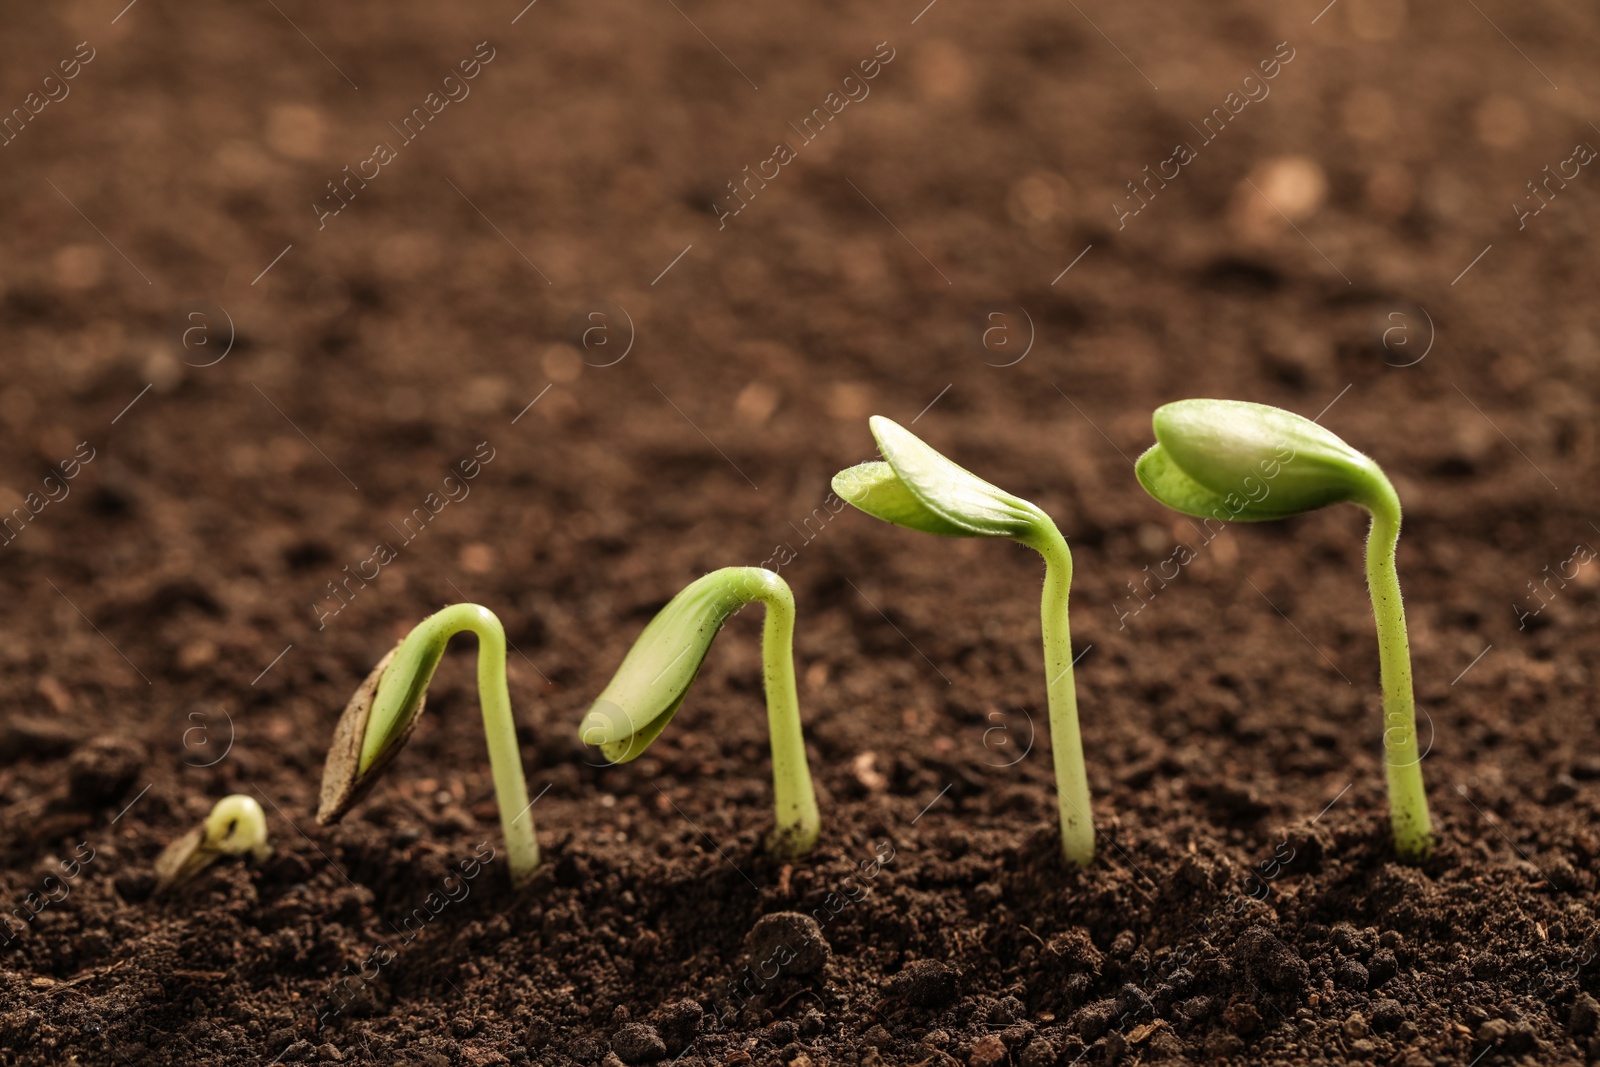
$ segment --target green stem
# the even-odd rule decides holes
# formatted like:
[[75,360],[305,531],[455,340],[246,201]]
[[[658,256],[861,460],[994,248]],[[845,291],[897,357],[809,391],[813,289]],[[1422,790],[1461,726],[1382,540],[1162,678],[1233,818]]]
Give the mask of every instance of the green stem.
[[776,853],[797,857],[811,851],[820,837],[820,818],[804,746],[793,660],[793,641],[795,607],[791,590],[777,575],[762,568],[743,568],[742,585],[749,597],[761,601],[766,609],[762,642],[763,666],[771,745],[776,825],[767,845]]
[[1393,836],[1397,853],[1407,859],[1423,859],[1433,848],[1431,821],[1420,766],[1409,649],[1403,602],[1396,566],[1396,552],[1401,520],[1399,499],[1386,477],[1377,473],[1370,500],[1363,501],[1374,516],[1367,547],[1367,574],[1378,638],[1384,706],[1384,747]]
[[486,608],[472,604],[455,604],[421,621],[401,644],[380,682],[363,744],[359,769],[363,774],[377,757],[392,731],[393,720],[401,710],[418,706],[451,637],[469,631],[478,637],[478,689],[492,773],[513,885],[519,888],[530,880],[540,860],[507,685],[505,636],[498,618]]
[[1048,686],[1048,704],[1063,851],[1066,859],[1081,866],[1089,866],[1094,858],[1095,834],[1078,717],[1068,613],[1068,604],[1073,562],[1066,542],[1052,521],[1040,513],[1036,536],[1027,543],[1043,555],[1047,567],[1041,606],[1044,657]]

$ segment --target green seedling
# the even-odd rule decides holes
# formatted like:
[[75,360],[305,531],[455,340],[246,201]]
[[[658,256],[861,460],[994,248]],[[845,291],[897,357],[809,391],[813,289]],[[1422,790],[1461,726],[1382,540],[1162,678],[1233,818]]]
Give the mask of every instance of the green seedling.
[[338,723],[325,765],[317,821],[323,825],[336,822],[370,791],[413,732],[424,705],[427,688],[451,637],[469,631],[478,637],[478,689],[492,773],[513,885],[519,889],[532,878],[540,859],[507,687],[505,633],[495,614],[476,604],[455,604],[426,618],[380,661],[352,697]]
[[820,820],[804,746],[792,656],[795,605],[788,584],[774,572],[754,567],[728,567],[707,574],[681,590],[646,627],[580,725],[580,737],[584,744],[596,746],[615,765],[636,759],[658,737],[682,705],[719,630],[728,618],[749,603],[760,601],[766,608],[762,650],[775,797],[775,826],[765,842],[770,853],[796,859],[812,850],[820,836]]
[[1063,852],[1068,860],[1085,867],[1093,861],[1095,836],[1079,728],[1068,616],[1068,601],[1072,572],[1072,554],[1054,522],[1037,506],[1000,489],[956,465],[900,425],[876,415],[868,423],[886,461],[866,462],[836,474],[832,481],[834,492],[857,508],[877,518],[918,531],[946,536],[1011,538],[1041,553],[1046,565],[1041,611],[1049,712]]
[[1272,406],[1236,401],[1195,399],[1164,405],[1153,414],[1156,443],[1137,461],[1137,477],[1152,497],[1172,508],[1203,520],[1262,521],[1285,518],[1343,501],[1361,505],[1373,516],[1367,544],[1366,569],[1378,637],[1385,718],[1384,739],[1392,829],[1397,853],[1412,860],[1428,855],[1432,847],[1431,822],[1420,767],[1406,622],[1395,562],[1402,510],[1395,490],[1376,463],[1315,422]]
[[201,824],[167,846],[154,863],[157,876],[156,893],[160,894],[179,889],[224,855],[246,855],[257,861],[265,860],[271,853],[263,810],[254,798],[235,793],[220,800]]

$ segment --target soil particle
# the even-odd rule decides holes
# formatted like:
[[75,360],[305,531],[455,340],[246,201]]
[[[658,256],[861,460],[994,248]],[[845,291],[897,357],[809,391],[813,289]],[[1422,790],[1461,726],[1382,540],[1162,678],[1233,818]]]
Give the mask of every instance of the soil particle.
[[1008,1051],[1004,1043],[998,1036],[989,1035],[974,1042],[968,1055],[968,1063],[973,1067],[1000,1067],[1008,1061]]
[[1057,1047],[1048,1039],[1043,1037],[1036,1037],[1025,1046],[1018,1058],[1019,1067],[1055,1067],[1058,1059]]
[[1216,1031],[1207,1036],[1204,1046],[1204,1053],[1207,1058],[1214,1060],[1224,1060],[1238,1053],[1245,1045],[1244,1041],[1235,1034],[1224,1031]]
[[1131,930],[1122,930],[1117,934],[1110,947],[1109,954],[1113,959],[1125,960],[1132,956],[1138,944],[1136,935]]
[[1069,971],[1080,971],[1098,974],[1103,962],[1104,956],[1095,946],[1086,931],[1078,926],[1052,937],[1048,945],[1048,951]]
[[1368,969],[1356,960],[1347,960],[1339,965],[1335,976],[1337,984],[1342,988],[1357,991],[1365,991],[1368,987],[1370,979]]
[[1573,1035],[1584,1036],[1593,1034],[1600,1021],[1600,1001],[1588,993],[1582,993],[1575,999],[1569,1015],[1568,1029]]
[[1067,1023],[1069,1028],[1076,1031],[1086,1042],[1093,1042],[1104,1034],[1110,1026],[1118,1011],[1117,1001],[1108,998],[1085,1006],[1077,1011]]
[[631,1023],[618,1030],[612,1037],[612,1049],[625,1063],[633,1065],[653,1063],[666,1056],[667,1046],[654,1026],[643,1023]]
[[23,716],[18,716],[0,726],[0,765],[5,765],[27,756],[49,759],[58,758],[72,751],[84,735],[83,729],[58,719]]
[[1388,949],[1382,949],[1373,954],[1367,965],[1369,988],[1378,988],[1396,976],[1399,970],[1399,964],[1395,953]]
[[820,973],[827,964],[831,951],[815,918],[798,912],[784,911],[761,916],[746,937],[746,951],[752,966],[776,966],[786,973],[799,976],[808,976]]
[[902,999],[913,1007],[936,1010],[944,1008],[955,1002],[959,994],[959,973],[944,963],[934,960],[918,960],[911,963],[887,981],[883,988],[887,996]]
[[1236,1035],[1247,1036],[1256,1032],[1261,1026],[1261,1015],[1254,1004],[1244,1000],[1230,1004],[1224,1012],[1224,1022]]
[[606,1052],[600,1041],[591,1035],[581,1035],[572,1040],[567,1047],[568,1054],[572,1059],[581,1064],[592,1064],[598,1062]]
[[1173,1011],[1180,1021],[1192,1023],[1197,1022],[1209,1015],[1213,1001],[1211,997],[1205,996],[1196,996],[1181,1001],[1173,1007]]
[[668,1054],[677,1055],[691,1042],[698,1031],[703,1013],[703,1008],[699,1002],[685,998],[663,1007],[656,1015],[655,1025],[663,1040]]
[[1385,1032],[1398,1029],[1405,1020],[1405,1010],[1398,1000],[1390,999],[1384,999],[1379,1001],[1373,1006],[1371,1021],[1372,1029],[1378,1032]]
[[1373,932],[1358,930],[1352,925],[1347,923],[1338,923],[1329,930],[1329,938],[1335,948],[1343,955],[1360,958],[1367,956],[1376,948],[1376,938]]
[[1491,1019],[1478,1026],[1475,1036],[1483,1048],[1494,1047],[1506,1055],[1520,1055],[1531,1051],[1537,1043],[1536,1035],[1526,1023],[1515,1023],[1502,1019]]
[[1547,806],[1552,805],[1564,804],[1571,800],[1578,795],[1579,789],[1577,782],[1570,775],[1558,775],[1545,791],[1542,802]]
[[894,1040],[892,1036],[886,1028],[879,1024],[867,1029],[862,1036],[862,1042],[867,1047],[881,1051],[891,1048]]
[[111,803],[121,798],[131,788],[143,767],[145,758],[143,746],[130,739],[112,736],[95,738],[73,751],[67,762],[69,793],[72,800],[81,807],[90,808]]
[[1310,980],[1310,967],[1284,943],[1261,926],[1253,926],[1241,934],[1233,956],[1243,968],[1249,980],[1269,991],[1295,996],[1304,991]]
[[799,1028],[795,1022],[788,1020],[781,1020],[774,1023],[765,1030],[762,1035],[763,1039],[770,1044],[780,1048],[787,1046],[797,1040],[799,1036]]

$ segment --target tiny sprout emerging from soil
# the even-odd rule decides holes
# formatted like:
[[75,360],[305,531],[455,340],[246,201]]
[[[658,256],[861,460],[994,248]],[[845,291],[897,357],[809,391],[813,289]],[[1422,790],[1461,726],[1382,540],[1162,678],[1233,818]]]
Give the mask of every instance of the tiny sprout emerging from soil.
[[1087,867],[1094,856],[1094,830],[1079,728],[1068,617],[1068,601],[1072,572],[1071,553],[1055,523],[1037,506],[1000,489],[953,463],[907,430],[885,417],[873,416],[868,423],[886,461],[866,462],[836,474],[831,483],[839,496],[867,514],[920,532],[957,537],[1007,537],[1034,549],[1044,557],[1046,568],[1041,613],[1049,708],[1063,852],[1069,861]]
[[469,631],[478,637],[478,689],[492,772],[513,885],[520,888],[532,878],[540,859],[507,687],[505,633],[495,614],[476,604],[455,604],[427,617],[381,660],[351,698],[338,724],[325,765],[317,822],[335,823],[369,792],[412,733],[423,708],[427,687],[451,637]]
[[1163,405],[1152,416],[1157,443],[1137,461],[1137,477],[1150,495],[1171,508],[1202,519],[1261,521],[1285,518],[1343,501],[1363,506],[1371,515],[1366,567],[1379,644],[1385,719],[1384,737],[1392,829],[1397,852],[1404,858],[1421,859],[1432,850],[1431,821],[1421,774],[1405,616],[1395,562],[1402,510],[1393,486],[1375,462],[1311,420],[1271,406],[1237,401],[1194,399]]
[[796,859],[812,850],[820,836],[820,820],[804,746],[793,663],[794,602],[788,584],[774,572],[754,567],[728,567],[707,574],[681,590],[646,627],[580,725],[582,743],[597,746],[612,764],[635,760],[658,737],[681,706],[719,630],[726,620],[747,604],[759,600],[766,608],[762,649],[775,796],[775,828],[765,841],[770,852]]
[[156,860],[157,893],[165,893],[182,887],[223,855],[248,855],[257,862],[266,859],[271,853],[263,810],[254,798],[235,793],[220,800],[201,824],[167,846]]

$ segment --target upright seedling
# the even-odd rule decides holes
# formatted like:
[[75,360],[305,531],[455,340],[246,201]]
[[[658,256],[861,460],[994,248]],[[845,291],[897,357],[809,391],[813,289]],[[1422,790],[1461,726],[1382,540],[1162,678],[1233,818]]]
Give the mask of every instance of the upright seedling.
[[412,733],[424,705],[426,689],[451,637],[468,630],[478,637],[478,689],[495,789],[513,884],[520,888],[531,878],[540,860],[508,693],[504,632],[498,618],[486,608],[472,604],[454,604],[422,621],[380,661],[351,698],[337,726],[324,768],[318,823],[334,823],[369,792]]
[[247,855],[258,861],[266,859],[271,853],[263,810],[255,799],[247,795],[234,794],[220,800],[201,824],[167,846],[154,863],[157,876],[156,893],[161,894],[180,888],[224,855]]
[[762,647],[775,796],[775,827],[766,840],[770,852],[796,858],[812,850],[820,835],[820,820],[804,747],[793,664],[794,601],[787,583],[772,571],[751,567],[728,567],[710,573],[682,589],[645,628],[609,684],[596,700],[579,729],[584,744],[597,745],[611,763],[624,763],[638,757],[657,738],[681,706],[720,628],[730,616],[750,602],[760,601],[766,608]]
[[1071,552],[1054,522],[1037,506],[1001,490],[946,459],[906,429],[884,417],[874,415],[869,424],[885,460],[861,464],[836,474],[832,482],[835,493],[859,509],[880,519],[923,532],[947,536],[1012,538],[1042,554],[1046,567],[1041,613],[1051,730],[1063,851],[1068,860],[1087,867],[1094,859],[1094,830],[1079,730],[1068,617],[1068,598],[1072,572]]
[[1161,406],[1152,416],[1157,443],[1138,460],[1137,476],[1148,493],[1171,508],[1202,519],[1261,521],[1284,518],[1342,501],[1364,506],[1371,514],[1366,567],[1379,645],[1385,717],[1384,738],[1392,827],[1397,853],[1412,860],[1425,856],[1432,848],[1431,823],[1420,767],[1405,616],[1395,562],[1402,510],[1394,488],[1375,462],[1314,422],[1275,407],[1238,401],[1194,399]]

